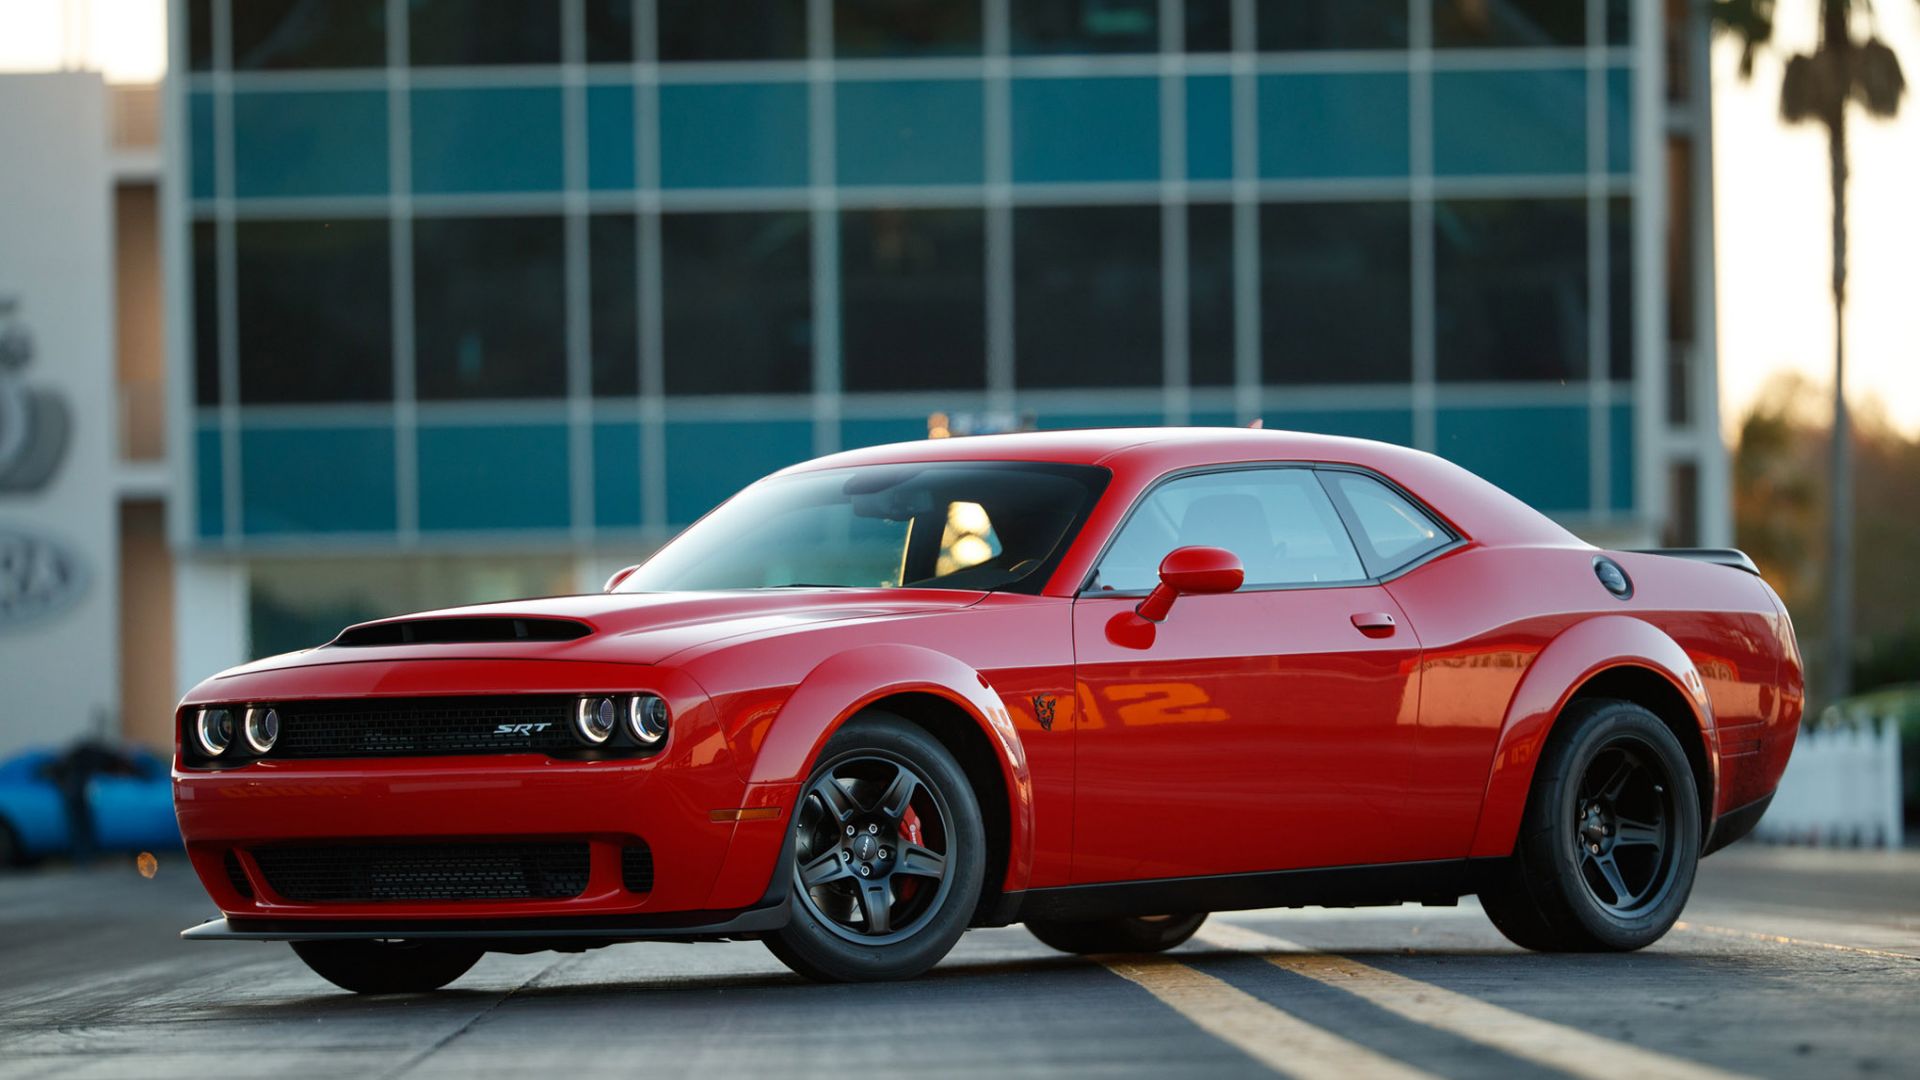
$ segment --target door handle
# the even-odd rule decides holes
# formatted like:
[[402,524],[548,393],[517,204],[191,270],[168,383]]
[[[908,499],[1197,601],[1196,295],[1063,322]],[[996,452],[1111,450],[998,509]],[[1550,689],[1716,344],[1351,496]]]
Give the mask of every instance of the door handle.
[[1388,636],[1394,632],[1396,624],[1392,615],[1384,612],[1366,612],[1353,614],[1350,619],[1354,626],[1370,636]]

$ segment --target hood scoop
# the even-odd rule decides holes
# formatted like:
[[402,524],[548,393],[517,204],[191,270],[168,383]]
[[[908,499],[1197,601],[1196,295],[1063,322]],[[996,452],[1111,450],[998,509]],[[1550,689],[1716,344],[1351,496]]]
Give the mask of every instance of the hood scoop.
[[356,647],[470,643],[542,642],[568,641],[586,637],[594,631],[590,625],[570,619],[483,616],[469,616],[387,621],[357,625],[344,631],[330,644],[334,647]]

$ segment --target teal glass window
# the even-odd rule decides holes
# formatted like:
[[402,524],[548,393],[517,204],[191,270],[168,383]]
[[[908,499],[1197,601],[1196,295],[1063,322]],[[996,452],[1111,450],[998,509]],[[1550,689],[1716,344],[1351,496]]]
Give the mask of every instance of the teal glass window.
[[1616,67],[1606,71],[1607,170],[1615,175],[1631,173],[1633,166],[1633,138],[1632,117],[1633,73],[1630,68]]
[[1159,49],[1159,0],[1018,0],[1009,5],[1010,47],[1014,55],[1061,53],[1150,53]]
[[341,69],[382,67],[386,61],[386,0],[329,0],[324,4],[301,0],[242,0],[230,4],[232,57],[234,70]]
[[561,91],[554,87],[495,87],[491,88],[415,89],[411,101],[413,191],[422,194],[477,192],[554,191],[563,187],[563,124]]
[[213,94],[204,90],[189,93],[188,107],[190,188],[193,199],[211,199],[217,196],[217,137]]
[[813,456],[811,421],[801,420],[763,420],[759,421],[668,421],[665,434],[668,475],[667,510],[672,525],[689,524],[743,487],[769,473]]
[[810,218],[803,212],[672,213],[661,217],[665,382],[668,394],[753,394],[804,393],[812,386],[812,304]]
[[806,86],[798,83],[747,83],[743,84],[671,84],[660,87],[659,104],[661,186],[667,188],[798,187],[808,183],[808,111]]
[[798,59],[806,56],[807,0],[658,0],[657,22],[658,56],[664,62],[689,61]]
[[926,439],[929,430],[928,415],[916,415],[907,417],[872,417],[843,419],[840,424],[840,445],[847,449]]
[[1441,175],[1577,174],[1586,171],[1586,71],[1577,67],[1539,70],[1441,71],[1433,74],[1435,171]]
[[1561,381],[1586,377],[1589,342],[1588,312],[1587,207],[1585,199],[1446,199],[1435,203],[1436,374],[1441,381]]
[[217,538],[224,533],[224,465],[222,432],[218,425],[203,423],[195,430],[195,509],[196,531],[202,538]]
[[484,216],[465,218],[417,218],[413,223],[417,395],[424,400],[554,397],[566,394],[564,225],[559,217]]
[[634,91],[631,85],[595,85],[587,88],[587,162],[589,186],[596,190],[621,190],[633,188],[636,184]]
[[641,435],[639,423],[634,421],[603,421],[595,424],[592,432],[595,523],[600,528],[636,528],[642,523]]
[[235,226],[238,377],[241,402],[246,404],[386,401],[393,396],[391,272],[389,222],[379,219],[247,220]]
[[233,95],[235,192],[241,198],[270,197],[384,195],[388,188],[388,105],[385,91],[325,91],[317,92],[246,92]]
[[1268,384],[1403,382],[1411,377],[1411,229],[1409,205],[1403,201],[1266,203],[1260,207],[1262,376]]
[[638,393],[639,350],[637,216],[629,213],[595,214],[588,223],[590,298],[590,342],[593,394],[603,397],[632,397]]
[[840,82],[836,89],[837,180],[848,185],[922,184],[977,184],[982,180],[984,147],[982,84],[976,80]]
[[1584,512],[1590,507],[1590,452],[1588,413],[1584,406],[1550,407],[1479,407],[1439,408],[1436,417],[1437,452],[1488,480],[1544,512]]
[[1014,318],[1016,384],[1023,388],[1157,386],[1163,382],[1162,336],[1161,209],[1157,204],[1124,206],[1025,206],[1014,210]]
[[1635,507],[1635,450],[1636,444],[1633,406],[1629,404],[1615,404],[1610,407],[1610,465],[1609,474],[1610,484],[1609,501],[1611,509],[1620,512],[1631,512]]
[[1264,428],[1289,430],[1329,435],[1369,439],[1411,446],[1413,439],[1413,418],[1410,409],[1339,409],[1305,410],[1269,409],[1264,412]]
[[336,427],[245,428],[241,434],[242,530],[249,535],[318,534],[342,532],[391,532],[396,528],[395,443],[392,427],[383,423],[368,426]]
[[561,60],[561,6],[549,0],[408,0],[410,62],[415,65],[555,64]]
[[1258,86],[1260,175],[1268,179],[1403,176],[1409,171],[1408,77],[1400,73],[1309,73],[1261,75]]
[[1112,77],[1108,78],[1031,78],[1012,81],[1012,164],[1014,180],[1024,183],[1123,181],[1150,181],[1160,177],[1160,153],[1157,78]]
[[513,425],[422,425],[417,434],[420,528],[429,531],[529,529],[565,530],[571,521],[568,434],[564,423]]
[[1234,383],[1236,362],[1234,225],[1235,209],[1229,204],[1194,204],[1187,207],[1188,351],[1189,383],[1196,386],[1222,386]]
[[192,253],[193,333],[195,403],[202,406],[219,404],[221,400],[220,322],[218,315],[218,277],[217,224],[209,221],[195,221],[191,230]]
[[1187,177],[1193,180],[1225,180],[1233,177],[1232,93],[1230,77],[1223,75],[1188,76],[1185,87],[1186,147]]
[[893,57],[979,55],[982,42],[982,6],[980,0],[834,0],[834,53],[840,57]]
[[1403,49],[1408,46],[1408,0],[1259,0],[1255,22],[1260,52],[1319,50]]
[[1557,47],[1578,46],[1585,42],[1586,3],[1572,0],[1432,0],[1432,33],[1435,46],[1476,48],[1495,47]]
[[841,213],[842,388],[851,392],[983,388],[985,383],[985,214],[980,208],[847,210]]

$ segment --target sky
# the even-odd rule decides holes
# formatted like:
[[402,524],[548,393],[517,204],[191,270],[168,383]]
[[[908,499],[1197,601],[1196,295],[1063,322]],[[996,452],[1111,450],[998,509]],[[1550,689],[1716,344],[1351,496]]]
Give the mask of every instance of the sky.
[[[1830,210],[1823,131],[1817,125],[1788,127],[1777,118],[1783,56],[1814,45],[1816,0],[1778,0],[1774,48],[1759,57],[1750,81],[1738,78],[1738,46],[1724,38],[1715,46],[1713,72],[1718,332],[1723,429],[1730,437],[1758,391],[1776,371],[1796,370],[1830,386],[1834,323],[1829,295]],[[1849,396],[1858,407],[1881,408],[1906,435],[1920,438],[1920,0],[1877,0],[1878,33],[1902,59],[1910,88],[1896,121],[1872,121],[1856,108],[1851,118],[1850,291],[1847,319]],[[0,0],[0,70],[90,66],[117,82],[152,81],[165,72],[165,0]]]

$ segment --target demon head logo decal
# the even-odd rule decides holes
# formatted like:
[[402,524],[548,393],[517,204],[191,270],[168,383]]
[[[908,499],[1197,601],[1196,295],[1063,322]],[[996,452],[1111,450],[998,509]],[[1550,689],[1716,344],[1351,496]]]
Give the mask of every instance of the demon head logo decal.
[[1041,728],[1045,731],[1051,731],[1055,719],[1056,703],[1056,698],[1051,695],[1039,694],[1032,697],[1036,718]]
[[62,463],[69,443],[71,420],[65,401],[51,391],[32,389],[25,384],[23,373],[33,356],[33,340],[17,315],[18,302],[16,297],[0,297],[0,494],[31,492],[44,488]]

